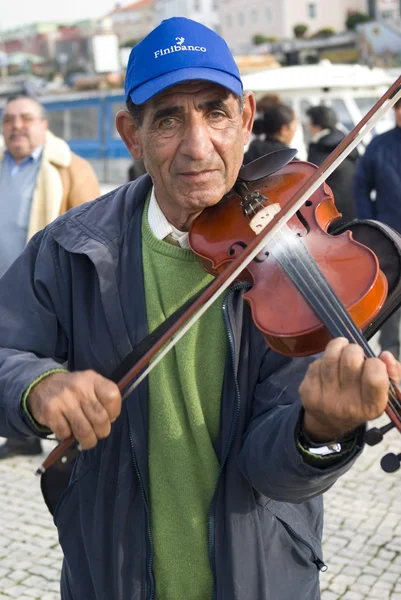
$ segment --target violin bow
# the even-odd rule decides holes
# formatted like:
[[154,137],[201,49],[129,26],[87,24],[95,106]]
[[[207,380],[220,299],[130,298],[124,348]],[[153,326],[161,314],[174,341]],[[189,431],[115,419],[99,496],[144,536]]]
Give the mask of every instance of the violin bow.
[[[239,276],[250,262],[255,258],[288,221],[294,215],[373,128],[376,124],[401,97],[401,75],[327,158],[324,162],[270,221],[262,231],[244,248],[243,252],[227,265],[223,272],[217,276],[193,303],[160,338],[129,370],[120,380],[117,384],[124,401],[208,309],[230,286]],[[74,444],[75,440],[72,436],[60,442],[48,456],[35,473],[41,475],[64,454],[67,449]],[[401,423],[393,413],[388,414],[397,427],[401,432]]]

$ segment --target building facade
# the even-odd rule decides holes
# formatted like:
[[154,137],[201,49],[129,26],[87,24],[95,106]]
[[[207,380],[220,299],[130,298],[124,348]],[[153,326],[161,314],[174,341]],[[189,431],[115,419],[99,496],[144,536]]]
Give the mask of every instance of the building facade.
[[301,24],[308,26],[307,35],[312,35],[323,28],[330,27],[339,33],[345,30],[345,23],[349,12],[360,12],[367,13],[369,9],[368,0],[302,0],[219,0],[220,31],[232,50],[236,53],[245,54],[252,49],[252,39],[256,34],[279,39],[290,39],[294,37],[294,26]]
[[120,45],[126,44],[127,42],[138,41],[147,35],[154,27],[156,22],[155,17],[154,0],[136,0],[138,1],[124,6],[118,6],[103,19],[103,28],[111,30],[118,36]]
[[216,31],[220,32],[219,19],[219,5],[222,0],[155,0],[154,6],[155,8],[155,18],[157,24],[165,19],[176,16],[180,16],[192,19],[203,24]]

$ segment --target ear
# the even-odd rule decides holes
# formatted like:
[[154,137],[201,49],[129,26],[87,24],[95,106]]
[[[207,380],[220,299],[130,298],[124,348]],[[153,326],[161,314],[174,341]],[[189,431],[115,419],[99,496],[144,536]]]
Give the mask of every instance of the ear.
[[242,115],[242,124],[244,139],[244,145],[248,143],[251,135],[256,112],[256,103],[254,93],[247,90],[244,95],[244,105]]
[[127,110],[120,110],[116,116],[116,127],[129,152],[134,159],[138,160],[142,158],[142,150],[139,133],[139,129],[135,121],[131,115]]

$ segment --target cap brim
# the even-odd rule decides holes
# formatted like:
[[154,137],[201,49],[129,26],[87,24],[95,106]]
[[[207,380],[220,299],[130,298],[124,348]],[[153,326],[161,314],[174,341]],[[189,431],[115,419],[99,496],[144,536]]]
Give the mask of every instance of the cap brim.
[[238,96],[242,95],[243,89],[242,83],[238,78],[223,71],[215,69],[198,67],[199,68],[183,68],[164,74],[145,83],[130,92],[130,96],[133,102],[138,105],[143,104],[156,95],[166,89],[172,86],[186,81],[197,80],[203,80],[212,82],[220,85],[230,90]]

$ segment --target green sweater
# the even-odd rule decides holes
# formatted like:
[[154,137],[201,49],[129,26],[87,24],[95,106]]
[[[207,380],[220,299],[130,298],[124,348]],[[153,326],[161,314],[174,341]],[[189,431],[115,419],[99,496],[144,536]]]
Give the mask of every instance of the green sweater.
[[[212,578],[208,555],[208,512],[217,480],[219,465],[213,445],[218,436],[222,387],[226,348],[226,337],[222,315],[221,302],[215,302],[190,330],[151,372],[148,379],[149,391],[149,448],[148,452],[151,526],[154,548],[154,564],[157,600],[205,600],[212,597]],[[145,209],[142,225],[142,243],[146,304],[149,330],[153,331],[157,326],[213,278],[200,267],[196,256],[190,251],[159,240],[151,233]]]

